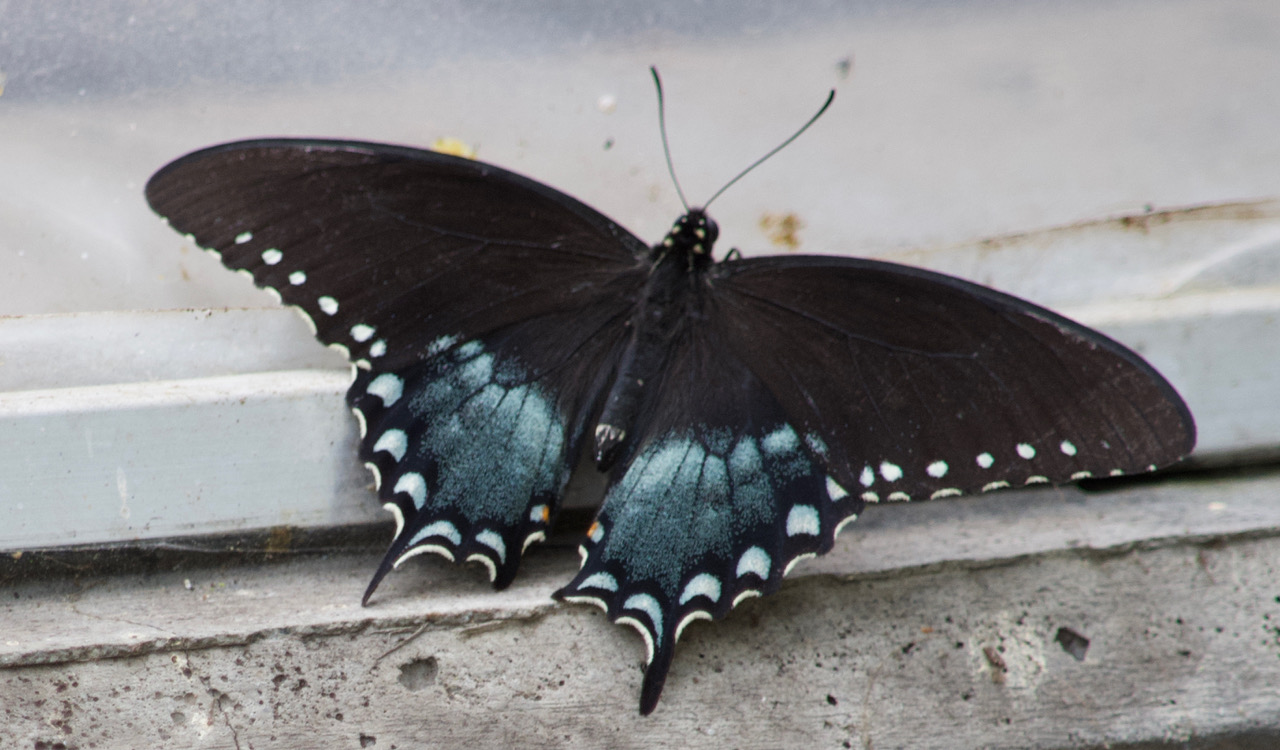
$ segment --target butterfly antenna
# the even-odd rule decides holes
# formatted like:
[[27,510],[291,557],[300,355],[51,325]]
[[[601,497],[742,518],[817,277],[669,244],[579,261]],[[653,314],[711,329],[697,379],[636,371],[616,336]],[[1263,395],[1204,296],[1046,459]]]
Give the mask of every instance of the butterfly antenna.
[[675,172],[669,148],[667,132],[665,124],[665,113],[663,88],[659,74],[655,66],[651,66],[650,69],[656,86],[660,129],[665,156],[669,172],[680,200],[686,212],[690,211],[689,206]]
[[[777,146],[751,164],[730,180],[707,200],[702,209],[706,208],[730,187],[754,169],[794,141],[820,118],[833,102],[836,93],[835,89],[832,89],[823,105],[819,109],[810,119],[793,134]],[[664,132],[664,144],[665,142],[665,130]]]

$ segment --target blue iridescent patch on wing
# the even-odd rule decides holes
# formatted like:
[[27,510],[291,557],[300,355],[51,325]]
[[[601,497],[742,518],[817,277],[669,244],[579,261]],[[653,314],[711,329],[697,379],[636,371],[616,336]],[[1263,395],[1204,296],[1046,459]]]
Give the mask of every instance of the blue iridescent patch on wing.
[[[387,570],[420,552],[433,552],[455,561],[473,560],[485,564],[496,587],[506,586],[514,576],[521,551],[531,542],[542,539],[569,474],[565,421],[552,401],[513,356],[500,359],[479,340],[456,344],[447,337],[427,361],[399,373],[361,372],[347,394],[365,429],[361,452],[378,479],[380,495],[398,522],[397,534],[382,568]],[[381,569],[370,590],[386,571]]]
[[642,448],[609,490],[583,550],[583,565],[576,578],[556,596],[600,605],[614,621],[635,626],[645,640],[649,662],[642,703],[656,702],[677,638],[691,620],[724,617],[740,600],[774,591],[792,563],[830,549],[837,529],[861,510],[862,501],[831,489],[836,481],[828,476],[818,456],[790,425],[782,424],[761,433],[733,435],[726,430],[697,430],[668,434]]

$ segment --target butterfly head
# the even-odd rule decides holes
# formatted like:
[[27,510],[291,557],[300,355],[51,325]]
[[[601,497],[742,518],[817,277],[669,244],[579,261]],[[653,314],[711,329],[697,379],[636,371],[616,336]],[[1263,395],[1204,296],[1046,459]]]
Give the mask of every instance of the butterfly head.
[[685,254],[693,265],[704,265],[710,262],[712,249],[718,237],[718,225],[701,209],[695,207],[677,219],[670,231],[656,250],[663,252],[675,251]]

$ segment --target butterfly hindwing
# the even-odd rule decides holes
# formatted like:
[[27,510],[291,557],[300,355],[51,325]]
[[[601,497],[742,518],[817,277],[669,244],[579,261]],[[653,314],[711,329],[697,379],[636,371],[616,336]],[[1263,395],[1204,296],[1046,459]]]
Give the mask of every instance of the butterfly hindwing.
[[690,327],[683,330],[663,377],[646,399],[640,437],[612,476],[603,504],[583,548],[584,564],[572,582],[557,593],[558,597],[601,604],[612,620],[637,627],[647,644],[649,657],[640,709],[647,714],[657,703],[680,631],[693,619],[724,617],[741,599],[773,592],[795,561],[828,551],[840,526],[860,512],[864,501],[844,489],[824,468],[826,449],[820,438],[797,429],[762,382],[708,331]]
[[369,427],[360,452],[379,477],[379,494],[397,517],[397,531],[392,547],[369,588],[370,595],[385,573],[411,555],[430,550],[453,560],[473,560],[485,563],[496,586],[504,587],[514,576],[519,554],[527,544],[544,536],[567,472],[567,426],[543,389],[530,382],[510,382],[499,374],[493,353],[479,340],[448,348],[430,361],[400,374],[360,372],[348,397]]
[[[458,562],[473,560],[485,564],[496,587],[503,588],[515,577],[520,555],[529,543],[544,538],[556,512],[594,405],[617,356],[622,330],[615,305],[599,305],[574,315],[575,328],[562,316],[550,316],[520,323],[480,339],[441,338],[434,342],[431,355],[415,366],[396,372],[360,372],[347,397],[365,429],[360,453],[380,478],[379,495],[398,518],[396,536],[366,594],[366,601],[387,571],[414,554],[430,550]],[[520,344],[544,340],[549,331],[560,331],[547,346],[532,350]]]

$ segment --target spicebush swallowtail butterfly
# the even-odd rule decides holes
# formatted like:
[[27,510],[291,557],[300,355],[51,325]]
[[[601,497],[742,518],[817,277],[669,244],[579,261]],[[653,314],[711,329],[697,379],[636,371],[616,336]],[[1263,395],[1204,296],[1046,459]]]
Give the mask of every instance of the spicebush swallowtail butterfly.
[[582,569],[555,597],[599,604],[611,620],[636,627],[649,650],[640,711],[655,708],[682,628],[695,618],[721,619],[744,598],[771,593],[796,562],[829,551],[838,532],[870,503],[915,500],[1153,470],[1185,457],[1195,443],[1194,419],[1174,389],[1140,357],[1103,335],[1020,299],[945,275],[875,260],[791,255],[713,260],[717,226],[702,209],[689,209],[652,248],[603,214],[550,187],[492,165],[413,148],[351,141],[278,139],[235,142],[197,151],[164,167],[147,183],[146,199],[173,227],[306,314],[320,340],[349,354],[356,375],[346,397],[361,425],[361,451],[398,526],[393,541],[364,596],[366,603],[383,576],[406,558],[425,551],[485,565],[497,590],[513,582],[523,550],[548,534],[575,460],[586,450],[608,477],[607,493],[581,549]]

